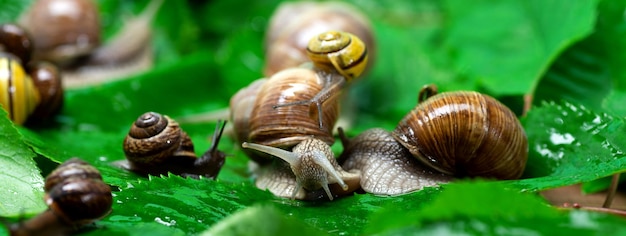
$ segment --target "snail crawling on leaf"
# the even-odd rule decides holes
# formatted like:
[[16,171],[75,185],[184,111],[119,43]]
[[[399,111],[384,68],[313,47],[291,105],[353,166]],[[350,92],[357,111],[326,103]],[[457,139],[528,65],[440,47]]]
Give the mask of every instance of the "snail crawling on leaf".
[[213,138],[211,147],[199,158],[195,155],[193,143],[187,133],[183,131],[177,122],[169,117],[155,112],[147,112],[138,117],[132,125],[128,134],[125,138],[123,144],[123,149],[127,160],[116,163],[124,168],[145,176],[150,175],[158,176],[167,174],[168,172],[187,177],[199,178],[201,176],[206,178],[215,179],[224,163],[226,155],[217,149],[224,127],[226,122],[218,122]]
[[46,177],[44,189],[45,193],[44,199],[49,208],[44,212],[27,221],[14,224],[10,227],[10,231],[11,235],[67,235],[75,231],[81,226],[91,223],[106,216],[111,212],[112,200],[112,196],[110,187],[102,181],[102,177],[97,169],[85,162],[76,158],[72,158],[61,165]]
[[0,104],[7,112],[10,119],[17,124],[20,125],[27,121],[34,122],[40,122],[50,118],[60,110],[63,104],[63,88],[61,78],[61,74],[56,66],[50,63],[42,61],[32,61],[32,42],[26,32],[20,27],[14,24],[0,24]]
[[125,22],[123,28],[114,36],[103,44],[99,12],[96,3],[90,0],[37,0],[20,16],[19,23],[32,37],[34,42],[33,57],[37,60],[45,60],[50,61],[62,68],[66,87],[77,87],[100,83],[112,78],[119,77],[148,69],[152,64],[152,53],[150,49],[151,28],[150,24],[164,0],[152,0],[143,12],[138,16]]
[[361,174],[361,187],[367,192],[383,195],[395,195],[418,190],[441,183],[449,182],[454,177],[477,177],[501,179],[516,179],[522,176],[528,157],[528,141],[524,130],[514,113],[504,105],[491,97],[480,93],[464,91],[442,93],[438,94],[435,86],[431,85],[423,88],[420,92],[418,105],[401,120],[395,130],[391,133],[378,128],[368,130],[350,140],[340,132],[345,149],[340,158],[343,168],[347,170],[359,170]]
[[[309,55],[313,63],[312,69],[310,64],[282,70],[269,78],[256,81],[241,90],[231,98],[231,118],[238,141],[246,147],[257,151],[246,150],[247,154],[259,165],[256,183],[259,188],[268,189],[276,195],[300,199],[317,199],[326,196],[332,200],[335,193],[342,194],[348,193],[357,188],[358,174],[344,171],[340,168],[331,152],[321,151],[319,155],[310,156],[305,160],[303,156],[292,157],[270,147],[293,151],[298,156],[297,152],[309,149],[309,145],[314,145],[326,150],[334,141],[332,131],[339,114],[338,96],[346,81],[360,75],[366,67],[367,59],[367,51],[365,46],[356,36],[344,32],[330,31],[315,36],[310,40]],[[279,161],[258,151],[277,155],[285,161]],[[314,168],[299,168],[304,163],[316,163]],[[268,146],[271,148],[262,148],[258,145]]]

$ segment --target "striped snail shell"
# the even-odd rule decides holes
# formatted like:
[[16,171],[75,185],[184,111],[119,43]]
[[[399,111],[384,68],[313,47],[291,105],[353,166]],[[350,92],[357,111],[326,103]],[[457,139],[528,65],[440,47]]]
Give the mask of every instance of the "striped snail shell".
[[[311,38],[321,33],[333,30],[351,33],[363,40],[369,51],[370,58],[374,58],[375,52],[374,37],[372,28],[370,23],[366,16],[354,6],[350,4],[342,2],[286,2],[280,4],[270,19],[265,39],[266,61],[264,74],[268,77],[284,69],[298,66],[310,60],[307,54],[307,46]],[[369,64],[374,61],[370,59]]]
[[[238,140],[242,142],[246,141],[289,150],[302,141],[310,137],[314,137],[328,144],[333,144],[332,128],[338,118],[338,104],[335,99],[329,100],[320,107],[323,113],[316,113],[307,105],[279,107],[275,109],[273,105],[288,104],[295,101],[308,100],[315,96],[323,87],[322,82],[317,73],[311,69],[299,67],[283,70],[265,81],[243,89],[231,99],[231,118],[235,125],[235,131],[238,135]],[[260,163],[267,163],[268,158],[258,154],[250,154],[252,159]],[[311,117],[311,113],[324,115],[320,119],[324,125],[323,129],[319,129],[318,117]],[[244,103],[248,105],[237,105]]]
[[424,88],[420,93],[420,103],[400,121],[396,129],[392,132],[393,136],[417,158],[423,163],[441,173],[458,176],[481,177],[503,179],[516,179],[522,176],[526,163],[528,154],[528,143],[525,132],[516,116],[509,108],[490,96],[475,92],[464,91],[436,94],[436,89],[432,86]]
[[0,91],[2,91],[2,95],[0,98],[0,102],[8,114],[9,118],[17,124],[23,124],[31,113],[32,114],[35,109],[40,102],[40,97],[32,80],[27,74],[17,58],[10,54],[0,53],[0,80]]
[[55,186],[64,181],[68,179],[89,179],[102,180],[102,177],[99,171],[88,163],[84,161],[77,158],[73,158],[65,162],[60,165],[47,176],[45,180],[44,191],[48,192]]
[[368,58],[367,48],[361,39],[350,33],[335,31],[328,31],[311,38],[307,47],[307,53],[314,66],[328,72],[336,71],[345,77],[348,82],[357,77],[365,70],[367,64]]
[[121,167],[130,170],[142,175],[163,175],[169,172],[181,176],[197,178],[200,176],[215,179],[224,163],[226,155],[217,149],[218,144],[224,129],[225,122],[218,122],[213,138],[212,145],[199,159],[194,152],[194,146],[188,134],[182,130],[177,122],[169,117],[155,112],[146,112],[137,118],[131,127],[128,134],[125,138],[123,144],[123,149],[128,162],[118,163]]
[[61,108],[63,104],[63,90],[61,84],[60,74],[55,66],[44,62],[38,63],[31,63],[30,70],[31,76],[28,75],[17,58],[10,54],[0,52],[0,91],[2,91],[0,98],[0,103],[8,113],[9,118],[17,124],[22,124],[30,119],[36,122],[45,120],[58,112]]
[[361,187],[367,192],[383,195],[397,195],[448,182],[454,177],[478,177],[504,179],[516,179],[522,175],[527,160],[528,146],[525,133],[519,121],[511,110],[493,98],[483,94],[465,91],[436,94],[437,90],[433,85],[422,88],[419,96],[420,104],[402,119],[392,133],[378,128],[368,130],[349,141],[340,129],[340,136],[344,145],[344,151],[339,159],[346,171],[361,170]]

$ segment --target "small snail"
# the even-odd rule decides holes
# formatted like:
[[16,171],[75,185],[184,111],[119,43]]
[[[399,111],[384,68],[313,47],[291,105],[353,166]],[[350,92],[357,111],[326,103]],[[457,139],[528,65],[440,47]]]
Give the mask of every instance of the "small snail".
[[[361,170],[363,188],[374,193],[392,195],[408,192],[450,180],[441,174],[459,177],[478,177],[504,179],[516,179],[522,175],[527,161],[528,145],[524,129],[512,111],[492,97],[475,92],[460,91],[437,94],[436,87],[428,85],[420,91],[420,104],[402,119],[391,134],[382,130],[369,130],[353,140],[342,138],[346,147],[340,159],[344,161],[343,167],[349,170]],[[417,172],[424,173],[423,179],[407,178]],[[388,159],[394,163],[383,163],[381,159]],[[420,163],[413,163],[412,158],[416,158]]]
[[[323,85],[322,89],[309,99],[280,104],[274,104],[274,108],[306,104],[310,105],[312,110],[317,106],[317,116],[323,116],[322,107],[323,103],[339,94],[346,84],[362,73],[366,66],[368,60],[367,49],[362,41],[357,37],[349,33],[336,31],[328,31],[311,38],[307,47],[307,53],[320,77]],[[318,119],[320,129],[324,129],[324,124],[322,119]],[[336,76],[337,73],[342,76]]]
[[213,138],[211,147],[199,158],[195,155],[193,143],[187,133],[182,130],[177,122],[165,115],[153,112],[148,112],[141,115],[133,124],[123,143],[123,149],[128,161],[123,161],[120,165],[124,168],[133,171],[142,175],[163,175],[169,172],[178,175],[197,178],[201,176],[208,178],[215,179],[219,172],[225,161],[225,154],[217,149],[218,144],[226,122],[218,122]]
[[66,87],[77,87],[100,83],[109,79],[138,72],[149,68],[152,63],[152,54],[149,47],[151,34],[150,24],[164,0],[153,0],[141,15],[126,22],[120,31],[104,44],[101,34],[100,16],[97,5],[92,0],[37,0],[20,18],[20,23],[32,36],[35,45],[34,56],[37,60],[45,60],[50,61],[62,68]]
[[102,181],[99,171],[85,162],[76,158],[72,158],[61,165],[56,169],[46,178],[45,189],[46,193],[44,199],[49,209],[35,217],[25,222],[15,224],[10,227],[11,235],[65,235],[75,231],[80,226],[91,223],[109,214],[111,210],[112,202],[112,196],[110,187]]
[[[244,142],[241,147],[249,148],[264,152],[280,158],[289,164],[292,171],[295,177],[296,185],[291,194],[291,199],[295,199],[297,194],[301,199],[305,194],[301,189],[312,190],[323,189],[330,200],[333,200],[333,193],[330,189],[329,184],[338,184],[344,192],[349,193],[358,188],[359,176],[358,171],[352,173],[344,171],[338,164],[330,147],[324,142],[314,138],[309,138],[304,140],[294,147],[292,152],[286,151],[282,149],[273,147]],[[282,186],[285,188],[292,186]],[[279,194],[285,194],[284,192]]]
[[59,111],[63,104],[63,92],[60,73],[56,67],[46,62],[34,62],[30,63],[28,74],[15,56],[6,53],[0,52],[0,94],[4,94],[0,99],[0,103],[8,113],[10,119],[17,124],[22,124],[28,120],[33,120],[34,122],[43,121]]
[[[371,58],[375,57],[374,37],[371,25],[366,16],[353,6],[347,3],[339,2],[285,2],[280,5],[273,14],[269,22],[265,38],[266,63],[264,74],[268,77],[282,70],[289,68],[298,66],[310,60],[307,54],[307,45],[312,38],[321,33],[333,30],[350,33],[355,35],[363,41],[367,47]],[[363,62],[364,65],[369,62]]]

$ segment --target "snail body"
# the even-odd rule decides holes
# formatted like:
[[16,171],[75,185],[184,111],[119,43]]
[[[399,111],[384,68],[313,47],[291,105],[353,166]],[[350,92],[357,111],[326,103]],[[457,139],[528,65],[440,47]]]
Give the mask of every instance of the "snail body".
[[122,167],[142,175],[163,175],[169,172],[178,175],[187,176],[197,178],[200,176],[215,179],[225,161],[225,154],[217,149],[218,144],[222,134],[225,123],[218,123],[214,135],[211,148],[199,158],[195,155],[193,143],[187,133],[182,130],[177,122],[165,115],[153,112],[147,112],[138,117],[131,127],[129,133],[125,138],[123,144],[123,149],[128,162],[119,163]]
[[[359,174],[347,172],[342,169],[337,162],[329,145],[318,139],[310,138],[304,140],[294,147],[292,152],[278,148],[251,143],[244,142],[241,147],[249,148],[264,152],[280,158],[289,164],[291,170],[295,176],[296,184],[291,195],[291,199],[295,199],[298,194],[300,199],[305,193],[301,191],[302,189],[311,190],[323,189],[330,200],[333,200],[333,194],[330,189],[329,184],[338,184],[342,190],[349,193],[358,188]],[[284,192],[274,192],[276,195],[286,197]],[[279,189],[289,188],[293,185],[286,185]]]
[[103,182],[99,171],[87,163],[76,158],[72,158],[62,164],[47,177],[45,183],[45,194],[44,199],[49,209],[35,217],[25,222],[16,224],[10,227],[11,235],[39,235],[43,234],[54,235],[65,235],[74,231],[79,227],[93,222],[109,214],[111,210],[112,202],[112,196],[110,187]]
[[436,186],[441,183],[451,182],[452,177],[435,171],[423,165],[416,159],[412,157],[410,152],[392,137],[391,133],[381,128],[374,128],[367,130],[350,140],[343,135],[343,131],[339,131],[344,146],[344,150],[340,159],[345,159],[341,166],[346,170],[360,170],[362,174],[360,181],[361,188],[366,192],[378,195],[397,195],[419,190],[425,187]]
[[501,179],[516,179],[522,175],[527,160],[528,146],[525,133],[519,121],[511,110],[493,98],[480,93],[463,91],[437,94],[435,86],[427,86],[420,93],[420,104],[403,118],[392,133],[379,129],[368,130],[351,140],[346,139],[341,132],[342,138],[345,148],[340,158],[343,162],[342,166],[348,170],[360,170],[362,174],[361,187],[367,192],[384,195],[396,195],[451,181],[452,177],[477,177]]

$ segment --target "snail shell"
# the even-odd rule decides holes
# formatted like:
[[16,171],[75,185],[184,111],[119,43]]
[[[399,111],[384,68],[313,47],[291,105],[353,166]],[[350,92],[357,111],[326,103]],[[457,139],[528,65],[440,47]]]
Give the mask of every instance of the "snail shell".
[[123,148],[125,155],[128,160],[128,166],[124,163],[119,163],[122,167],[143,175],[160,175],[170,173],[197,178],[201,176],[214,179],[219,172],[225,161],[225,154],[217,149],[217,146],[224,129],[225,123],[218,122],[213,138],[212,147],[199,158],[195,155],[193,143],[187,133],[182,130],[177,122],[169,117],[155,112],[147,112],[138,117],[131,127],[128,134],[124,139]]
[[[304,140],[294,147],[292,153],[279,148],[244,142],[241,147],[249,148],[264,152],[280,158],[289,164],[292,173],[284,171],[273,171],[269,174],[260,175],[257,180],[257,187],[269,190],[276,195],[282,197],[288,197],[301,199],[305,198],[306,193],[302,189],[313,191],[323,189],[330,200],[333,200],[333,193],[329,185],[334,184],[338,184],[341,188],[344,194],[352,192],[358,188],[359,176],[358,171],[353,173],[344,171],[337,162],[329,145],[318,139],[313,138],[309,138]],[[295,176],[295,187],[292,183]]]
[[307,49],[307,54],[316,67],[328,72],[332,72],[336,70],[339,74],[343,75],[348,82],[357,77],[365,70],[368,59],[368,55],[366,46],[359,38],[352,34],[344,32],[334,31],[328,31],[318,35],[310,40]]
[[340,128],[340,135],[345,148],[339,160],[345,160],[341,166],[347,171],[360,170],[361,174],[360,185],[365,192],[381,195],[395,195],[402,194],[423,189],[425,187],[436,186],[441,183],[451,182],[452,177],[432,170],[422,164],[416,159],[412,157],[410,152],[392,137],[391,133],[383,129],[378,128],[374,128],[365,131],[352,139],[348,141]]
[[[322,113],[313,112],[308,105],[287,106],[274,109],[273,104],[286,104],[296,101],[307,100],[315,96],[322,88],[322,78],[313,70],[305,68],[290,68],[276,74],[264,82],[260,82],[243,90],[231,99],[231,114],[235,127],[235,131],[238,135],[238,140],[251,142],[281,148],[288,150],[302,141],[312,136],[329,144],[333,143],[332,129],[338,117],[338,105],[335,99],[329,100],[320,107]],[[268,159],[260,155],[250,154],[251,158],[260,163],[266,163]],[[318,118],[310,114],[324,114],[320,119],[324,124],[324,129],[319,128]],[[246,94],[251,96],[242,96]]]
[[46,203],[55,214],[63,219],[67,224],[74,225],[83,225],[92,222],[105,216],[110,212],[112,204],[112,196],[110,187],[103,182],[99,171],[87,163],[76,158],[72,158],[61,165],[50,174],[46,179],[45,187],[46,193],[44,199]]
[[94,2],[87,0],[39,0],[34,2],[27,13],[22,16],[21,25],[27,29],[34,39],[35,51],[35,58],[50,61],[61,64],[68,64],[78,57],[87,55],[100,45],[100,23],[98,9]]
[[29,35],[24,29],[17,25],[9,23],[0,24],[0,50],[14,55],[18,57],[21,61],[21,63],[25,64],[29,62],[32,55],[33,47],[33,43]]
[[[339,2],[287,2],[280,5],[271,17],[265,40],[266,56],[266,65],[264,73],[268,77],[284,69],[298,66],[310,60],[307,54],[307,46],[312,38],[321,33],[333,30],[338,31],[347,32],[355,35],[362,40],[368,48],[370,57],[373,58],[375,54],[374,36],[370,22],[367,19],[360,11],[350,4]],[[371,64],[373,60],[363,64]]]
[[442,93],[433,96],[423,95],[437,89],[423,89],[420,98],[426,98],[414,109],[401,120],[392,135],[417,158],[423,163],[436,170],[449,175],[506,179],[518,179],[522,174],[526,164],[528,152],[528,145],[525,132],[518,119],[512,111],[494,98],[480,93],[463,91]]
[[31,113],[32,114],[35,109],[41,101],[39,94],[31,78],[27,74],[17,58],[10,54],[0,53],[0,80],[0,91],[2,91],[2,95],[0,98],[0,102],[8,114],[9,118],[17,124],[23,124]]

